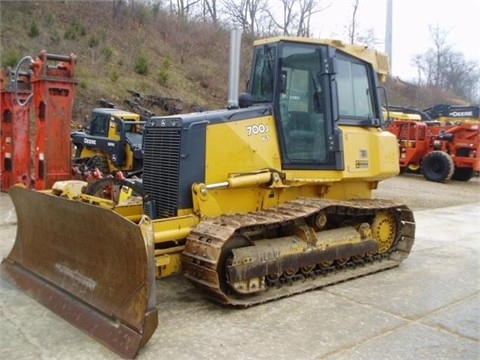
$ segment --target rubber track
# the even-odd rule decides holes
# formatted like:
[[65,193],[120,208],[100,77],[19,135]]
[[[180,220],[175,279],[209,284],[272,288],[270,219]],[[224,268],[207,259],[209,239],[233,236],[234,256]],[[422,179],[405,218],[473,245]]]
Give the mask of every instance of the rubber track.
[[[310,198],[300,198],[266,210],[246,214],[226,215],[217,218],[203,220],[188,236],[187,243],[183,256],[184,274],[195,286],[209,297],[218,302],[235,306],[245,307],[319,288],[377,272],[397,266],[407,258],[414,243],[415,231],[415,224],[412,211],[404,205],[384,200],[375,199],[344,201]],[[400,229],[400,235],[397,242],[388,253],[376,257],[376,261],[364,262],[360,265],[350,262],[345,266],[329,270],[321,276],[309,277],[302,280],[293,282],[293,286],[285,285],[278,288],[274,287],[254,295],[241,296],[237,294],[227,294],[221,289],[219,276],[216,272],[223,246],[231,236],[253,228],[276,226],[291,222],[299,218],[306,217],[321,210],[331,213],[346,215],[360,215],[394,208],[399,213]]]

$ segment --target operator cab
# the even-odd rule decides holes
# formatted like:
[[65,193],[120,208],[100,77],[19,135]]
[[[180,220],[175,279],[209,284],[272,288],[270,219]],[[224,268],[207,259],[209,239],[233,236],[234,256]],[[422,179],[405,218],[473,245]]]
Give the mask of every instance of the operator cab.
[[93,136],[104,137],[113,140],[120,140],[125,138],[126,142],[130,145],[132,149],[137,148],[142,148],[142,127],[145,123],[139,121],[137,114],[127,112],[122,110],[106,108],[93,109],[89,135]]
[[[294,39],[276,38],[258,41],[255,48],[252,76],[249,81],[249,92],[252,97],[253,104],[272,104],[280,140],[283,166],[286,169],[344,169],[341,131],[338,125],[369,126],[381,126],[381,108],[377,91],[377,75],[370,63],[359,59],[333,46],[327,41],[300,38]],[[342,97],[337,97],[340,92]]]

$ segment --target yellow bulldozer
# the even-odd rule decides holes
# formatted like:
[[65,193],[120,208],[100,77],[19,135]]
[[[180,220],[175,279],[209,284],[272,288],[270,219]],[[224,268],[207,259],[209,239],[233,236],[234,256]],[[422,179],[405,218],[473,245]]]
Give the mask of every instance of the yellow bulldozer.
[[204,294],[219,303],[243,307],[277,299],[398,266],[407,257],[414,242],[415,224],[412,211],[404,204],[372,198],[372,192],[380,181],[399,174],[398,147],[396,137],[384,129],[379,83],[388,73],[388,62],[385,55],[376,51],[334,40],[280,37],[256,41],[248,92],[238,94],[239,32],[234,32],[232,38],[230,81],[227,109],[169,116],[155,116],[147,120],[144,129],[142,188],[123,201],[83,193],[85,183],[78,181],[57,182],[51,190],[36,191],[16,186],[9,191],[18,216],[17,238],[11,253],[2,262],[2,277],[27,292],[33,297],[122,356],[133,358],[156,330],[158,318],[155,294],[156,279],[181,272]]

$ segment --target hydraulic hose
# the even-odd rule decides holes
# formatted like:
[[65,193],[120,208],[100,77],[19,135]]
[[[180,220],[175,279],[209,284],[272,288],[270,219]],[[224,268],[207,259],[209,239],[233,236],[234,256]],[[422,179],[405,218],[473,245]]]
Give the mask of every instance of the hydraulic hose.
[[13,78],[14,84],[15,100],[21,107],[25,107],[30,101],[33,96],[33,92],[22,102],[18,95],[18,78],[20,71],[21,68],[24,62],[29,61],[31,65],[32,63],[33,65],[34,59],[30,56],[24,56],[18,64],[15,71],[14,80]]

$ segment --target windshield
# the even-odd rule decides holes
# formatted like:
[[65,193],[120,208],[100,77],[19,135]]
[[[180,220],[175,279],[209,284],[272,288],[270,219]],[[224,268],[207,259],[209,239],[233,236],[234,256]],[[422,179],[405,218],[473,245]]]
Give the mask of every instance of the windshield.
[[253,76],[250,86],[250,91],[254,103],[272,103],[273,101],[274,82],[275,76],[274,76],[276,53],[276,46],[264,46],[256,49]]

